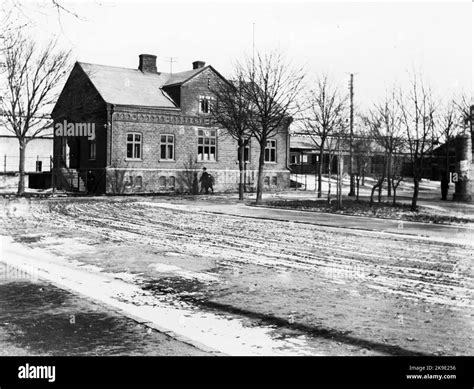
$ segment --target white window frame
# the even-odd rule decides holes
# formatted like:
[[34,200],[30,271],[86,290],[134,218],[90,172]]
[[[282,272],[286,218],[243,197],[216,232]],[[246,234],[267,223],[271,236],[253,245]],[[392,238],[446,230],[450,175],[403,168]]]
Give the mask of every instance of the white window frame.
[[[198,129],[198,155],[197,159],[201,162],[217,162],[217,129]],[[212,149],[214,149],[214,153],[210,153]],[[213,154],[214,158],[212,160],[211,157]],[[205,152],[207,147],[208,150],[207,153]]]
[[[141,133],[135,132],[127,132],[126,135],[126,159],[129,160],[142,160],[143,156],[143,136]],[[131,144],[132,146],[132,157],[128,157],[128,145]],[[139,147],[139,152],[137,157],[136,153],[136,148],[137,144]],[[129,139],[129,135],[132,135],[132,139],[130,142]],[[139,136],[139,141],[136,140],[136,136]]]
[[[211,111],[213,98],[209,96],[199,96],[199,112],[200,114],[209,115]],[[206,102],[207,102],[206,108],[207,106],[207,111],[203,110],[203,103]]]
[[[277,163],[277,143],[276,139],[268,139],[266,142],[265,153],[264,163]],[[272,160],[271,155],[271,151],[274,150],[274,160]],[[269,158],[267,160],[267,150],[269,150],[268,155]],[[273,146],[272,144],[273,142]],[[270,147],[269,145],[270,143]]]
[[[175,159],[175,136],[172,134],[160,134],[160,161],[174,161]],[[163,158],[162,153],[162,146],[165,146],[165,158]],[[169,145],[170,146],[172,147],[172,152],[170,157],[168,153],[169,149]],[[168,137],[172,137],[172,141],[170,142]],[[165,137],[165,141],[163,143],[163,137]]]

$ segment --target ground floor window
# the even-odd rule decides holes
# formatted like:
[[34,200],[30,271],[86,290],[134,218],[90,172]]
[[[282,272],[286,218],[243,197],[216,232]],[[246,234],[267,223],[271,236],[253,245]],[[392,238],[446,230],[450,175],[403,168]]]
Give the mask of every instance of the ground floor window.
[[216,130],[198,129],[198,161],[216,161],[217,143]]
[[96,158],[96,139],[92,140],[88,140],[88,159],[91,160],[95,160]]
[[160,159],[163,160],[174,160],[174,135],[161,135],[160,138]]

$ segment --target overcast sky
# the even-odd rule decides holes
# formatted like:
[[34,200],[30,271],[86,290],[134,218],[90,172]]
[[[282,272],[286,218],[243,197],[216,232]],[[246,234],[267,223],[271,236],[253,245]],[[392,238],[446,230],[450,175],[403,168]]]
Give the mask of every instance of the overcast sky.
[[80,3],[64,3],[86,20],[80,20],[63,13],[60,19],[52,8],[45,6],[49,0],[39,0],[26,5],[25,13],[33,23],[29,30],[37,40],[45,41],[56,35],[63,46],[71,48],[75,59],[86,62],[133,68],[137,67],[139,53],[157,54],[159,70],[169,72],[169,56],[179,61],[173,65],[173,72],[191,69],[191,61],[199,59],[211,64],[225,76],[230,76],[235,61],[252,52],[253,23],[255,23],[255,46],[260,52],[280,48],[296,66],[304,65],[309,81],[325,72],[343,88],[347,88],[350,73],[355,73],[355,95],[358,105],[363,108],[380,98],[394,82],[404,83],[407,78],[407,71],[414,69],[421,72],[440,96],[450,96],[461,92],[472,93],[473,7],[471,1],[453,2],[307,2],[272,1],[256,2],[182,2],[88,1]]

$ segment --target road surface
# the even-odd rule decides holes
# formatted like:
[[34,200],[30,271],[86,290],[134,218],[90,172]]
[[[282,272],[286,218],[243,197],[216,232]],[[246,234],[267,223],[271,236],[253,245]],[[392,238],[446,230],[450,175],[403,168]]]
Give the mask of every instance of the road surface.
[[[160,300],[172,304],[186,304],[197,311],[239,321],[249,328],[264,326],[272,329],[270,338],[291,344],[291,352],[300,347],[307,355],[469,355],[473,347],[472,266],[472,246],[449,240],[449,231],[443,234],[443,239],[370,231],[370,220],[357,229],[351,217],[347,217],[348,228],[280,220],[259,219],[212,212],[211,208],[197,207],[192,203],[143,198],[109,199],[103,200],[43,200],[16,206],[7,205],[2,221],[6,234],[22,245],[51,253],[61,258],[65,264],[87,266],[91,271],[114,273]],[[232,354],[232,344],[226,350]]]

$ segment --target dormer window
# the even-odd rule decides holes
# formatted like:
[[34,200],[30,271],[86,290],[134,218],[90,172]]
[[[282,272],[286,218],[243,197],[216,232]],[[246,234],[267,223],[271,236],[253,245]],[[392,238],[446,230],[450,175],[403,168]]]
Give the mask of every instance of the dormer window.
[[199,112],[203,114],[208,114],[210,113],[211,105],[211,97],[207,96],[200,96],[199,101]]

